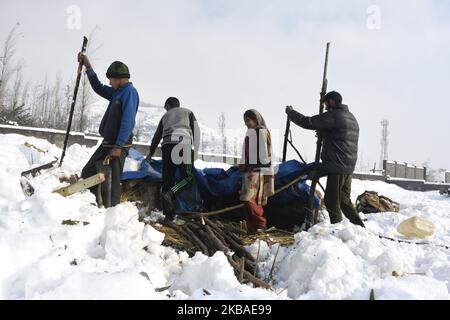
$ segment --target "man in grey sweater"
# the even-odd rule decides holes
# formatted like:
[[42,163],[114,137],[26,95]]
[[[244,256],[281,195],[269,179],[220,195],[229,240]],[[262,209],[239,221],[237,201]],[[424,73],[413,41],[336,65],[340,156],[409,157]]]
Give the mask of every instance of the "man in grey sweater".
[[[146,159],[150,162],[159,143],[162,139],[162,159],[163,163],[162,174],[162,188],[163,212],[167,219],[173,220],[175,215],[174,201],[177,194],[189,187],[192,183],[193,177],[193,169],[194,155],[198,150],[200,138],[200,130],[194,114],[190,109],[180,107],[180,102],[176,97],[171,97],[166,100],[165,105],[166,112],[160,121],[152,140],[149,153]],[[182,179],[176,184],[176,172],[177,168],[181,171]]]
[[296,111],[290,106],[286,107],[286,112],[290,120],[299,126],[306,129],[313,130],[319,130],[323,137],[323,147],[321,155],[322,162],[321,167],[321,171],[327,175],[327,184],[325,192],[325,204],[330,216],[331,223],[339,223],[342,219],[341,209],[344,214],[352,223],[364,227],[364,224],[357,213],[353,204],[350,199],[352,176],[357,160],[359,133],[359,126],[357,120],[349,110],[348,106],[342,103],[342,97],[338,92],[332,91],[325,95],[323,99],[327,112],[312,117],[308,117]]

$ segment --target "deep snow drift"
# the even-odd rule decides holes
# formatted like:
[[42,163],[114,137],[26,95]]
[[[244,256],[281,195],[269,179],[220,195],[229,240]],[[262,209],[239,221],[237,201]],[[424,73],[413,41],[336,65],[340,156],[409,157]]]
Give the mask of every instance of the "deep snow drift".
[[[412,192],[381,182],[353,181],[352,199],[366,190],[376,191],[401,203],[401,213],[379,213],[366,216],[368,231],[347,222],[332,226],[327,222],[319,223],[308,232],[297,233],[295,242],[291,247],[280,247],[260,241],[259,277],[268,278],[277,252],[271,282],[275,290],[254,289],[249,285],[240,285],[223,253],[217,253],[211,258],[198,253],[192,259],[185,253],[161,245],[165,235],[138,221],[138,210],[133,203],[124,203],[106,210],[96,208],[94,196],[87,192],[65,198],[50,191],[63,185],[58,178],[64,174],[79,173],[94,149],[75,145],[68,149],[63,167],[54,169],[30,180],[37,192],[31,197],[24,197],[19,182],[21,172],[60,156],[60,149],[44,140],[17,135],[0,135],[0,277],[0,299],[292,299],[368,299],[372,288],[376,299],[449,299],[450,276],[449,249],[431,245],[416,245],[379,239],[375,233],[403,239],[396,231],[397,225],[406,218],[418,215],[431,220],[436,226],[436,233],[425,242],[450,245],[450,199],[433,192]],[[26,141],[49,152],[44,154],[23,145]],[[85,222],[89,224],[63,225],[61,221],[70,219]],[[420,273],[415,275],[392,276],[393,270],[402,273]],[[249,248],[256,256],[258,241]],[[126,166],[131,168],[137,164],[129,160]],[[198,161],[197,166],[209,165]]]

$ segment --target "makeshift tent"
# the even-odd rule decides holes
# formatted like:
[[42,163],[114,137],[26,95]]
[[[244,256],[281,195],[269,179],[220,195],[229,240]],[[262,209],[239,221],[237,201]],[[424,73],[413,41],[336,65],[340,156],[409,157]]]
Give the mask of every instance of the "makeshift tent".
[[[219,199],[227,198],[239,203],[239,193],[241,181],[241,173],[235,166],[227,170],[220,168],[216,168],[194,169],[195,182],[190,188],[179,195],[175,204],[177,211],[200,211],[203,207],[208,207]],[[122,180],[139,179],[143,179],[156,182],[161,182],[162,161],[158,160],[152,160],[151,166],[147,161],[143,161],[145,157],[135,149],[130,149],[128,157],[141,162],[139,170],[123,172]],[[296,178],[307,173],[313,169],[314,164],[305,165],[295,160],[291,160],[280,164],[275,167],[275,189],[280,188]],[[269,198],[268,205],[281,207],[285,204],[300,200],[307,204],[310,188],[304,180]],[[316,195],[314,203],[315,207],[319,206],[319,199]],[[179,171],[177,172],[177,180],[181,179]]]

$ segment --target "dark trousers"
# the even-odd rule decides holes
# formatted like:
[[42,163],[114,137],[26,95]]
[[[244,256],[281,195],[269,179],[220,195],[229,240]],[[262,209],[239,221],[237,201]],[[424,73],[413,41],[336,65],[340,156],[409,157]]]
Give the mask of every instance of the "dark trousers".
[[[174,196],[175,196],[192,185],[193,179],[193,154],[190,146],[188,146],[179,152],[175,152],[180,146],[176,144],[166,144],[162,146],[162,159],[163,163],[162,172],[162,191],[163,193],[171,190]],[[182,176],[182,180],[176,183],[176,171],[179,167]],[[180,164],[174,163],[178,157],[182,157],[185,160]],[[189,150],[184,158],[184,151],[186,151]],[[177,148],[174,152],[174,149],[177,145]]]
[[[112,158],[110,162],[111,172],[111,205],[114,206],[120,203],[121,191],[121,177],[123,170],[125,160],[128,154],[128,149],[123,147],[121,155],[119,158]],[[81,177],[85,179],[98,173],[97,171],[96,162],[104,160],[106,156],[110,154],[111,147],[106,147],[101,144],[91,157],[82,170]],[[92,194],[97,195],[98,186],[93,186],[95,187],[89,188]]]
[[329,174],[327,178],[327,183],[324,199],[327,210],[329,213],[331,224],[342,222],[342,215],[341,210],[348,219],[354,224],[365,227],[356,210],[350,198],[351,192],[351,186],[352,178],[351,174]]

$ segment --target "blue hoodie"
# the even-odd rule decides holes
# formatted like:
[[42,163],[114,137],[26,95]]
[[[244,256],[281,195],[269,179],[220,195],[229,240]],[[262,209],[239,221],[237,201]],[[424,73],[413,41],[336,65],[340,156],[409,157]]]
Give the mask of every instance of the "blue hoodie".
[[87,76],[94,91],[101,96],[110,102],[100,124],[99,132],[107,144],[113,144],[119,147],[123,147],[127,144],[132,144],[133,132],[135,124],[135,118],[137,113],[139,102],[139,95],[131,82],[127,83],[116,90],[109,86],[102,84],[94,71],[91,69],[86,71]]

